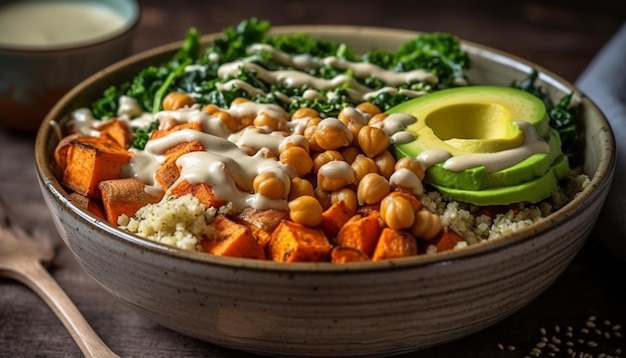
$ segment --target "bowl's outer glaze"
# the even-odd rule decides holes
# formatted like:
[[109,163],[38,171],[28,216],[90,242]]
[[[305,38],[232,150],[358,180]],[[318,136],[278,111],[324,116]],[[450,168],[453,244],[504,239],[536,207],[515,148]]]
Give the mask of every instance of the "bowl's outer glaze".
[[[413,351],[463,337],[498,322],[533,300],[561,274],[582,246],[594,224],[608,191],[614,164],[614,139],[608,124],[593,103],[584,97],[586,136],[586,172],[593,176],[591,185],[568,206],[541,222],[513,236],[451,252],[374,263],[338,265],[324,264],[280,264],[272,262],[225,258],[176,250],[121,232],[74,206],[57,180],[50,165],[50,152],[58,139],[52,121],[60,121],[73,109],[98,96],[107,85],[127,79],[140,67],[166,59],[179,44],[173,44],[139,55],[115,65],[85,81],[68,94],[48,115],[38,134],[36,147],[37,167],[42,191],[61,236],[86,271],[114,296],[165,326],[193,337],[240,350],[276,356],[379,356]],[[492,49],[465,42],[474,64],[469,78],[474,82],[508,85],[512,80],[524,78],[533,69],[531,64]],[[391,49],[415,34],[411,32],[368,28],[318,26],[275,28],[280,32],[305,31],[314,35],[346,42],[358,50],[379,47]],[[560,96],[574,90],[572,86],[544,69],[533,66],[542,73],[540,79],[553,96]]]

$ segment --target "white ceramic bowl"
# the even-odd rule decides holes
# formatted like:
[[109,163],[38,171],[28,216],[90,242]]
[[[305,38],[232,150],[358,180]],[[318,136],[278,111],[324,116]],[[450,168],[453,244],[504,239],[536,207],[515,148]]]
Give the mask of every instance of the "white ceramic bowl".
[[[0,114],[0,125],[15,131],[34,134],[49,111],[64,94],[84,79],[107,66],[131,55],[132,33],[140,18],[140,7],[136,0],[45,1],[23,0],[10,0],[0,2],[1,21],[5,22],[0,28]],[[103,23],[116,23],[113,27],[103,26]],[[77,20],[77,16],[83,17],[86,23]],[[59,14],[66,14],[71,18],[61,18]]]
[[[181,45],[177,43],[143,53],[116,64],[90,78],[71,91],[49,114],[39,131],[36,143],[36,161],[42,191],[61,236],[85,270],[115,297],[164,326],[193,337],[240,350],[277,356],[378,356],[414,351],[463,337],[500,321],[533,300],[561,274],[582,246],[594,224],[611,182],[615,158],[613,136],[608,123],[593,103],[583,97],[586,148],[584,169],[591,177],[591,185],[569,204],[543,221],[513,235],[460,250],[387,261],[339,265],[306,263],[292,264],[218,257],[200,253],[185,252],[148,241],[112,227],[74,206],[50,169],[51,151],[58,140],[53,123],[62,122],[71,110],[87,104],[108,86],[128,79],[141,67],[162,61]],[[577,89],[549,71],[496,50],[464,42],[474,64],[469,76],[473,82],[506,85],[526,77],[533,67],[541,72],[540,83],[555,99]],[[359,52],[378,47],[392,49],[416,34],[412,32],[358,27],[275,27],[274,32],[306,32],[323,38],[344,41]],[[202,38],[207,42],[215,35]]]

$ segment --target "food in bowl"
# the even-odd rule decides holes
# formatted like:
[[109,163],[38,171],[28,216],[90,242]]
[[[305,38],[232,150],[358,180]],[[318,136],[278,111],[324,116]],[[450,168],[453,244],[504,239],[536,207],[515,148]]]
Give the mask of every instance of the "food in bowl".
[[446,34],[420,34],[393,52],[374,50],[358,56],[344,44],[318,40],[305,34],[267,36],[269,23],[253,19],[228,29],[201,54],[197,34],[192,28],[181,48],[168,63],[143,69],[132,81],[108,89],[90,108],[76,109],[54,154],[61,182],[72,191],[74,199],[103,220],[137,235],[178,248],[219,255],[287,262],[333,262],[376,261],[456,249],[505,235],[537,222],[565,205],[590,182],[576,165],[578,140],[570,95],[553,105],[534,83],[535,73],[514,87],[476,86],[468,82],[464,72],[471,65],[457,38]]
[[[582,102],[579,106],[583,145],[582,165],[591,182],[566,205],[542,220],[491,240],[459,249],[387,260],[333,264],[310,262],[294,264],[213,255],[157,243],[111,225],[84,209],[78,201],[85,199],[63,186],[55,169],[54,150],[62,139],[61,130],[78,108],[90,108],[109,86],[131,82],[141,69],[157,68],[184,46],[182,42],[165,45],[129,58],[88,79],[75,88],[53,108],[39,130],[35,147],[37,171],[43,195],[59,234],[79,263],[112,296],[157,323],[186,335],[234,349],[270,356],[350,356],[357,357],[390,355],[411,352],[466,336],[498,322],[532,301],[556,280],[582,247],[598,216],[609,189],[615,164],[615,144],[608,121],[591,101],[557,75],[532,63],[481,45],[463,41],[461,46],[469,55],[473,65],[466,71],[469,83],[509,86],[513,80],[522,85],[535,68],[540,70],[536,83],[554,102],[572,93]],[[359,53],[375,48],[394,50],[417,35],[414,31],[334,25],[275,27],[269,33],[278,35],[305,33],[315,38],[345,43]],[[224,36],[220,33],[203,36],[200,43],[205,47]]]

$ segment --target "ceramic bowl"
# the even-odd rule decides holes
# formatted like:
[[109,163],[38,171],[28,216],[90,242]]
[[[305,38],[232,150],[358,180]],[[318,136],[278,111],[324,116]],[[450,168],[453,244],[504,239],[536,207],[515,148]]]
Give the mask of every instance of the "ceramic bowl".
[[[68,113],[100,95],[107,86],[127,80],[140,68],[167,59],[181,44],[175,43],[140,54],[118,63],[84,81],[60,101],[45,119],[36,139],[36,164],[43,196],[53,215],[56,227],[82,267],[113,296],[162,325],[189,336],[239,350],[274,356],[377,356],[404,353],[451,341],[481,330],[507,317],[533,300],[557,279],[581,248],[592,228],[605,199],[612,177],[615,158],[613,136],[608,123],[596,106],[560,77],[540,67],[502,52],[473,43],[463,42],[474,63],[469,75],[472,82],[506,85],[526,77],[533,67],[541,72],[540,83],[555,99],[574,90],[582,100],[586,142],[584,170],[591,178],[591,185],[565,207],[542,221],[512,235],[459,250],[386,261],[340,265],[307,263],[291,264],[220,257],[174,249],[120,231],[73,205],[51,169],[51,152],[58,140],[54,123],[63,122]],[[408,31],[358,27],[275,27],[274,32],[306,32],[322,38],[346,42],[358,52],[373,48],[392,49],[416,34]],[[217,35],[206,35],[202,40],[207,41]]]
[[[0,125],[18,132],[35,134],[45,116],[61,97],[74,86],[99,70],[130,55],[132,48],[132,32],[140,18],[140,5],[134,0],[115,0],[69,1],[1,0],[0,5],[0,22],[4,22],[0,27],[0,108]],[[78,21],[75,17],[83,17],[92,27]],[[104,22],[116,23],[112,28],[102,27]],[[60,14],[68,14],[68,19],[59,18]],[[91,28],[93,32],[85,31]]]

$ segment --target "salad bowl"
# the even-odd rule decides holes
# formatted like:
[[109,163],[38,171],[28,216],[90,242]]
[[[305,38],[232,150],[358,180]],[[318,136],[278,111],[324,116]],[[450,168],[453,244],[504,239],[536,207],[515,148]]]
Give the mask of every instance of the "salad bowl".
[[[556,280],[583,246],[597,219],[611,183],[615,160],[614,141],[610,126],[596,106],[572,85],[552,72],[509,54],[477,44],[462,41],[473,65],[466,75],[472,83],[505,86],[525,78],[535,70],[539,73],[538,82],[551,98],[556,99],[573,92],[582,109],[584,152],[583,170],[589,177],[589,185],[565,206],[539,222],[511,234],[457,250],[374,262],[341,264],[313,263],[286,264],[269,261],[223,257],[181,250],[147,240],[119,229],[75,205],[53,169],[53,152],[59,141],[59,126],[74,109],[87,106],[110,86],[127,81],[142,69],[169,59],[183,44],[178,42],[144,52],[117,63],[92,76],[70,91],[50,112],[38,132],[36,143],[36,166],[42,192],[61,237],[84,269],[112,296],[165,327],[195,338],[238,350],[270,356],[383,356],[415,351],[461,338],[501,321],[532,301]],[[347,43],[357,53],[374,48],[393,49],[417,34],[411,31],[377,28],[329,26],[273,27],[274,34],[306,33],[318,38]],[[222,34],[211,34],[201,37],[204,45]]]

